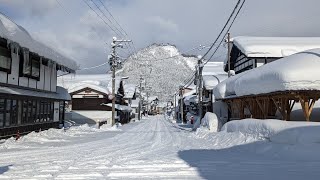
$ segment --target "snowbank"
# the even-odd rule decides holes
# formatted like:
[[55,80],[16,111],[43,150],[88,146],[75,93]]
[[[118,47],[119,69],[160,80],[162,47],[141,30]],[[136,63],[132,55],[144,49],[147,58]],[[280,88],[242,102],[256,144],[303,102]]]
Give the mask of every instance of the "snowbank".
[[222,127],[222,131],[229,132],[239,132],[246,135],[252,136],[258,139],[268,139],[273,142],[294,144],[297,143],[320,143],[320,122],[301,122],[286,121],[270,119],[266,120],[250,119],[244,119],[242,120],[237,120],[231,121],[227,123]]
[[29,148],[36,147],[35,144],[57,143],[66,142],[70,141],[70,138],[75,137],[79,137],[90,134],[109,131],[122,131],[116,126],[104,125],[99,128],[101,129],[99,129],[95,126],[90,126],[87,124],[83,124],[85,125],[77,126],[73,126],[67,129],[55,129],[53,128],[46,130],[38,132],[32,132],[26,135],[22,136],[21,137],[20,139],[16,141],[14,137],[10,138],[6,140],[0,145],[0,149],[25,148]]
[[226,80],[217,85],[213,91],[216,99],[224,98],[230,96],[241,96],[257,94],[261,94],[275,92],[279,91],[296,90],[320,90],[320,71],[318,71],[318,67],[320,67],[320,49],[313,49],[286,57],[251,70],[241,73]]
[[194,129],[198,128],[202,129],[206,129],[210,131],[211,132],[219,132],[222,127],[224,123],[219,119],[215,113],[207,112],[203,118],[202,118],[201,122],[201,126],[200,127],[200,122],[198,117],[197,116],[197,120],[194,125]]
[[208,112],[207,112],[202,120],[202,126],[205,127],[206,127],[210,130],[208,131],[214,132],[218,132],[219,130],[219,122],[217,117],[216,114]]

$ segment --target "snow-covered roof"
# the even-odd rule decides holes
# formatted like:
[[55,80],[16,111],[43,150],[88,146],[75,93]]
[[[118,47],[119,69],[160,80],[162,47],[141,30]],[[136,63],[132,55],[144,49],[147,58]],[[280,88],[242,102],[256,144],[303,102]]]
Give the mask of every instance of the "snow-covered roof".
[[0,93],[7,94],[15,95],[28,96],[44,98],[47,98],[59,100],[66,100],[68,101],[72,99],[67,91],[67,90],[59,86],[57,86],[57,88],[56,92],[47,92],[35,91],[24,89],[17,88],[13,87],[1,87],[0,85]]
[[320,73],[319,69],[320,65],[320,49],[312,49],[289,56],[267,64],[254,69],[249,70],[227,79],[218,85],[214,90],[214,94],[217,99],[224,98],[228,96],[241,96],[248,95],[269,93],[274,92],[292,90],[320,90]]
[[196,95],[188,95],[190,96],[186,96],[184,99],[184,101],[185,105],[189,106],[190,104],[190,102],[197,103],[198,103],[198,96]]
[[106,87],[104,87],[97,85],[83,82],[81,83],[75,84],[72,88],[68,89],[68,92],[71,93],[87,88],[89,88],[100,92],[106,94],[111,94]]
[[152,103],[151,102],[156,100],[157,98],[158,100],[158,96],[149,96],[148,99],[148,103]]
[[[132,111],[132,108],[128,106],[123,105],[115,104],[115,109],[122,111],[127,111],[128,112]],[[107,103],[109,104],[103,104],[101,105],[112,107],[112,103]]]
[[124,84],[124,98],[133,98],[134,95],[136,90],[136,85],[132,84]]
[[210,61],[206,63],[203,68],[202,75],[212,75],[223,74],[227,74],[224,71],[223,66],[224,68],[224,63],[222,62],[212,62]]
[[189,96],[195,94],[196,93],[196,89],[192,89],[192,90],[184,94],[183,93],[183,97]]
[[18,25],[12,21],[7,17],[1,13],[0,14],[0,37],[4,38],[10,41],[16,42],[17,43],[21,46],[27,48],[32,52],[39,54],[39,55],[50,59],[61,65],[66,67],[72,70],[76,70],[77,66],[76,62],[58,53],[50,48],[39,42],[33,39],[29,33],[22,27]]
[[220,82],[226,79],[227,78],[227,74],[222,74],[224,75],[207,75],[203,76],[203,86],[204,86],[206,90],[211,90]]
[[257,37],[243,36],[233,37],[233,44],[243,53],[248,57],[283,57],[291,55],[300,52],[311,49],[320,48],[320,37]]

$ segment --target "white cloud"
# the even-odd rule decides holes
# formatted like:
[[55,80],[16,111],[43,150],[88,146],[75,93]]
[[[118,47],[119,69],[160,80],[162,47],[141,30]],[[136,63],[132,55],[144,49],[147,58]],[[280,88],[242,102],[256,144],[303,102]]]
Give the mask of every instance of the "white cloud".
[[146,22],[153,26],[157,26],[156,27],[161,29],[162,30],[170,32],[174,32],[175,33],[179,32],[179,28],[178,25],[171,20],[169,19],[165,19],[159,16],[153,16],[148,18],[147,17]]
[[41,16],[47,13],[57,6],[58,6],[57,1],[55,0],[0,0],[0,2],[3,6],[7,6],[9,8],[13,8],[20,13],[22,12],[33,16]]
[[[129,38],[133,40],[138,50],[153,43],[169,43],[176,44],[182,53],[183,52],[201,44],[207,44],[213,41],[224,24],[237,0],[227,0],[223,1],[219,0],[147,0],[105,0],[105,4],[129,35]],[[0,11],[8,13],[12,19],[22,26],[33,35],[50,46],[69,56],[74,57],[83,67],[94,66],[105,62],[107,55],[110,51],[109,46],[112,37],[116,34],[106,26],[97,15],[80,0],[59,0],[63,8],[54,0],[0,0]],[[318,18],[320,1],[316,0],[267,0],[247,0],[242,12],[231,30],[232,36],[243,35],[278,36],[320,36]],[[106,72],[107,66],[101,68],[92,70],[92,72]],[[112,19],[106,11],[104,10],[105,14]],[[93,0],[99,5],[99,1]],[[196,54],[201,52],[190,52]],[[114,27],[116,23],[110,25]],[[125,52],[120,55],[124,56]]]

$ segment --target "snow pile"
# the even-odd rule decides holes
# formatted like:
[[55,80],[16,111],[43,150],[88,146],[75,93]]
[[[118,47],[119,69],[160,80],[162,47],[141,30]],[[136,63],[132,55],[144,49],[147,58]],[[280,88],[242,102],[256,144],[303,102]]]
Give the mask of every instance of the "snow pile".
[[274,142],[285,143],[305,143],[303,142],[310,143],[320,143],[320,136],[319,132],[320,128],[320,123],[316,122],[298,122],[286,121],[271,119],[266,120],[250,119],[244,119],[242,120],[237,120],[231,121],[227,123],[222,127],[222,131],[229,132],[239,132],[245,135],[248,135],[257,139],[268,139]]
[[205,127],[206,127],[210,130],[208,131],[214,132],[218,132],[219,130],[222,126],[221,123],[220,125],[217,117],[216,114],[209,112],[207,112],[203,118],[202,121],[202,126]]
[[69,142],[71,137],[79,137],[91,134],[109,131],[122,131],[116,126],[104,125],[99,128],[101,129],[99,129],[95,126],[90,126],[87,124],[83,124],[85,125],[77,126],[73,126],[67,129],[55,129],[53,128],[46,130],[38,132],[32,132],[26,135],[22,136],[16,141],[14,137],[10,138],[6,140],[0,145],[0,149],[25,148],[30,148],[34,147],[38,144],[54,143]]
[[120,122],[119,125],[110,126],[110,125],[105,124],[100,127],[101,130],[112,131],[122,131],[122,130],[118,128],[122,126]]
[[8,39],[9,41],[13,41],[17,43],[21,46],[29,49],[29,50],[47,58],[51,59],[59,64],[67,67],[74,70],[78,67],[77,66],[76,62],[70,59],[65,57],[60,54],[49,48],[43,44],[33,39],[27,31],[22,27],[16,24],[7,17],[4,15],[0,13],[0,37]]
[[218,85],[214,90],[214,94],[217,99],[223,98],[234,95],[238,96],[242,96],[256,94],[261,94],[280,91],[295,90],[320,90],[320,74],[317,67],[320,67],[320,49],[313,49],[286,57],[260,67],[250,70],[227,79]]
[[194,126],[194,129],[198,128],[202,129],[206,129],[210,131],[211,132],[219,132],[222,127],[224,123],[220,120],[219,119],[215,113],[207,112],[204,117],[203,117],[201,121],[201,126],[198,117],[197,120]]
[[300,126],[289,129],[284,130],[270,137],[270,139],[271,141],[276,143],[293,144],[307,144],[320,143],[320,124],[310,127],[311,126]]

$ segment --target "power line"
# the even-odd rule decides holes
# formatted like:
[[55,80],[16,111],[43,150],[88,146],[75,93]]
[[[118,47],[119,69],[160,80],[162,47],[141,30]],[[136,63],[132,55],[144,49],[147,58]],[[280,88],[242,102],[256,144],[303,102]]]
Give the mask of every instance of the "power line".
[[[90,0],[100,12],[102,15],[102,16],[91,6],[89,4],[86,0],[83,0],[84,3],[101,19],[107,27],[113,31],[117,36],[122,38],[123,37],[127,37],[116,27],[115,27],[111,20],[107,17],[100,7],[92,0]],[[105,17],[110,23],[110,24],[107,22],[106,21],[103,17]],[[129,53],[132,54],[131,50],[128,48]],[[113,24],[114,28],[112,26]]]
[[238,0],[237,4],[236,5],[233,10],[224,26],[220,32],[218,36],[212,44],[208,51],[205,53],[201,59],[202,61],[205,57],[211,50],[219,39],[222,34],[224,31],[226,27],[229,23],[235,12],[239,5],[241,1],[242,0]]
[[[218,36],[212,44],[208,51],[206,52],[200,60],[202,60],[204,59],[206,55],[208,55],[210,51],[211,51],[214,46],[218,41],[220,37],[223,33],[228,25],[231,19],[235,13],[237,9],[239,10],[237,12],[235,17],[234,17],[232,22],[228,29],[229,31],[232,26],[236,18],[243,6],[245,2],[245,0],[242,1],[241,7],[238,9],[238,5],[239,6],[241,2],[241,0],[238,0],[238,1],[229,17],[219,34]],[[206,64],[213,56],[217,51],[223,41],[223,39],[222,39],[212,55],[211,56],[205,63]],[[192,75],[190,79],[194,78],[195,76],[196,75]],[[188,82],[183,86],[185,86],[190,82]],[[224,36],[225,38],[225,35]]]
[[101,0],[98,1],[102,4],[102,5],[104,8],[109,14],[116,23],[124,33],[127,37],[128,35],[126,32],[114,17],[112,14],[104,4]]
[[[106,18],[107,18],[110,23],[114,25],[115,29],[122,35],[126,38],[129,38],[127,33],[118,22],[114,17],[112,14],[104,4],[101,0],[98,1],[101,3],[105,10],[106,10],[113,20],[119,27],[122,31],[122,33],[111,20],[106,15],[93,0],[89,0],[95,4],[95,5],[100,11],[104,16]],[[126,42],[124,43],[126,47],[127,47],[130,54],[132,54],[136,55],[136,49],[133,43],[133,42],[129,43],[131,42]],[[131,47],[131,43],[132,43],[133,48]],[[122,37],[121,35],[120,37]],[[137,59],[137,56],[136,57]]]
[[84,3],[94,12],[95,12],[95,13],[104,23],[106,25],[118,36],[121,37],[123,37],[117,33],[103,18],[99,15],[100,14],[96,12],[89,4],[86,0],[83,0]]
[[[110,24],[114,24],[112,22],[105,14],[96,3],[92,0],[90,0],[101,13],[110,23]],[[110,27],[112,26],[108,26],[114,31],[116,31],[122,35],[120,36],[122,39],[123,35],[123,34],[115,25],[113,30],[113,28]]]
[[[243,0],[243,1],[234,18],[228,28],[226,32],[223,37],[225,37],[230,30],[235,21],[243,6],[246,0]],[[207,64],[211,59],[217,51],[224,40],[224,38],[222,38],[222,39],[217,47],[213,53],[210,57],[204,64]]]

